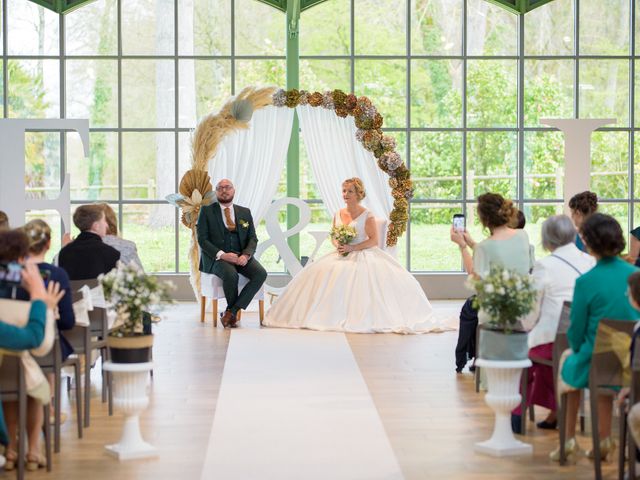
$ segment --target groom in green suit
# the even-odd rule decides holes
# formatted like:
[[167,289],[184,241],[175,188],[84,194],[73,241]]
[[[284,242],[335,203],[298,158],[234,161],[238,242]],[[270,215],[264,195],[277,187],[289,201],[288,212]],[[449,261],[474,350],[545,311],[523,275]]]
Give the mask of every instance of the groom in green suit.
[[[232,328],[236,326],[238,311],[247,307],[266,279],[267,273],[257,260],[253,258],[257,245],[257,238],[250,209],[233,204],[235,189],[231,181],[223,178],[216,186],[217,202],[202,208],[199,214],[196,230],[201,253],[199,271],[212,274],[222,279],[224,293],[228,307],[221,317],[222,326]],[[239,273],[250,280],[238,295],[238,287]]]

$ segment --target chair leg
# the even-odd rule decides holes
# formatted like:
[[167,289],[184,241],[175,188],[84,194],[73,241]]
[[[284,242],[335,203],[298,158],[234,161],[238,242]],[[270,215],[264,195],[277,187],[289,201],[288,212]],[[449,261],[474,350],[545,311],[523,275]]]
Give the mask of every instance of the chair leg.
[[259,318],[260,326],[264,325],[263,324],[264,316],[264,300],[259,300]]
[[624,480],[625,460],[626,447],[627,431],[627,425],[625,409],[625,405],[621,405],[619,409],[619,438],[618,461],[618,476],[619,480]]
[[19,366],[19,389],[18,412],[18,439],[19,437],[17,452],[18,456],[17,463],[17,479],[23,479],[25,474],[25,440],[27,436],[26,422],[27,414],[27,401],[26,388],[23,368]]
[[[60,453],[60,442],[61,420],[61,374],[59,368],[54,374],[54,394],[53,401],[55,422],[54,425],[54,453]],[[45,417],[45,423],[49,421],[50,413],[45,409],[46,414]]]
[[[637,446],[633,437],[628,430],[627,436],[628,444],[628,478],[632,479],[636,479],[636,450]],[[625,413],[625,418],[627,417]]]
[[237,321],[241,321],[242,311],[243,310],[238,310],[237,315],[236,313]]
[[566,428],[567,402],[568,398],[566,393],[562,393],[560,397],[560,403],[558,413],[559,439],[560,445],[559,444],[560,452],[560,465],[566,465],[566,453],[565,449],[566,437]]
[[218,301],[216,298],[212,298],[212,308],[213,324],[214,328],[217,328],[218,318]]
[[51,435],[51,431],[49,418],[50,414],[49,413],[50,409],[49,404],[45,404],[43,407],[44,416],[43,427],[44,440],[45,446],[46,466],[47,472],[51,472],[52,462],[52,454]]
[[[591,425],[593,446],[592,449],[594,458],[593,459],[594,463],[595,479],[600,480],[602,479],[601,463],[601,457],[600,442],[598,426],[599,425],[598,418],[598,396],[596,388],[590,388]],[[593,368],[591,373],[593,374]]]
[[479,392],[480,384],[480,371],[481,369],[478,365],[477,367],[476,365],[474,374],[475,386],[475,392],[477,393]]
[[87,428],[90,426],[90,408],[91,386],[90,370],[91,364],[91,352],[88,348],[85,354],[84,382],[84,414],[85,418],[84,423],[84,427]]
[[524,368],[521,377],[521,418],[520,422],[521,426],[521,434],[524,435],[526,434],[527,420],[527,410],[528,406],[527,397],[528,382],[529,368]]
[[108,415],[111,416],[113,415],[113,381],[112,372],[106,372],[107,378],[108,400]]
[[[105,372],[103,368],[101,371],[102,386],[101,397],[102,403],[107,402],[108,398],[107,394],[108,390],[108,382],[107,380],[108,376],[108,372]],[[101,366],[103,366],[108,359],[107,348],[100,349],[101,361]]]
[[78,357],[74,363],[74,369],[76,389],[76,412],[77,422],[78,438],[83,438],[83,430],[82,413],[83,409],[82,404],[82,394],[81,377],[80,362]]
[[205,319],[206,299],[206,297],[202,296],[201,297],[201,309],[200,314],[201,312],[200,319],[201,323],[204,323]]
[[584,433],[586,428],[585,411],[585,395],[584,390],[581,390],[580,395],[580,407],[579,411],[580,427],[580,433]]

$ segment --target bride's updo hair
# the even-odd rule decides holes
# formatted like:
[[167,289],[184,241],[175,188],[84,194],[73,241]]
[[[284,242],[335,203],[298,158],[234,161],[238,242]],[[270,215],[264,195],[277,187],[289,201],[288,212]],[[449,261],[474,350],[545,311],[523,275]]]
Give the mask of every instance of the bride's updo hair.
[[501,195],[494,193],[486,193],[479,196],[477,210],[482,225],[490,230],[512,223],[517,217],[518,211],[511,200],[504,199]]
[[27,236],[29,241],[29,253],[37,255],[42,253],[49,244],[51,240],[51,228],[46,222],[40,219],[34,219],[23,226],[22,229]]
[[364,185],[361,179],[357,177],[346,179],[343,183],[343,185],[351,185],[353,186],[358,199],[359,200],[363,200],[366,196]]

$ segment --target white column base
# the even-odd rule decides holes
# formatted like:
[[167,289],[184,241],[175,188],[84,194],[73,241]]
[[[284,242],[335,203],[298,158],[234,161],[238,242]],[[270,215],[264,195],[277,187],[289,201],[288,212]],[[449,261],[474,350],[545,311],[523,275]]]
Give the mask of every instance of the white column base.
[[493,435],[489,440],[476,443],[474,448],[476,452],[497,457],[520,455],[532,455],[533,449],[531,445],[520,441],[515,438],[512,431],[510,418],[511,410],[519,404],[521,398],[519,390],[521,370],[531,365],[530,360],[516,361],[492,361],[480,359],[475,363],[486,372],[488,384],[488,392],[485,397],[485,402],[495,411],[495,419]]
[[137,415],[126,417],[121,438],[119,443],[105,446],[106,451],[111,455],[121,460],[137,459],[154,457],[158,456],[157,449],[143,440],[140,432],[139,421],[139,417]]

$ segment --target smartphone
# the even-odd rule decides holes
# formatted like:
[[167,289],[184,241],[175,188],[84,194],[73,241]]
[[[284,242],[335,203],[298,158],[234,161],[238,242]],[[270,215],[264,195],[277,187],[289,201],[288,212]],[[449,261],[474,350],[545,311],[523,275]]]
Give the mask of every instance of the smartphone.
[[8,263],[0,263],[0,285],[4,286],[13,287],[20,285],[22,280],[21,271],[25,267],[17,262],[12,262]]
[[453,228],[458,231],[462,233],[465,229],[465,216],[462,214],[454,214],[453,219]]

